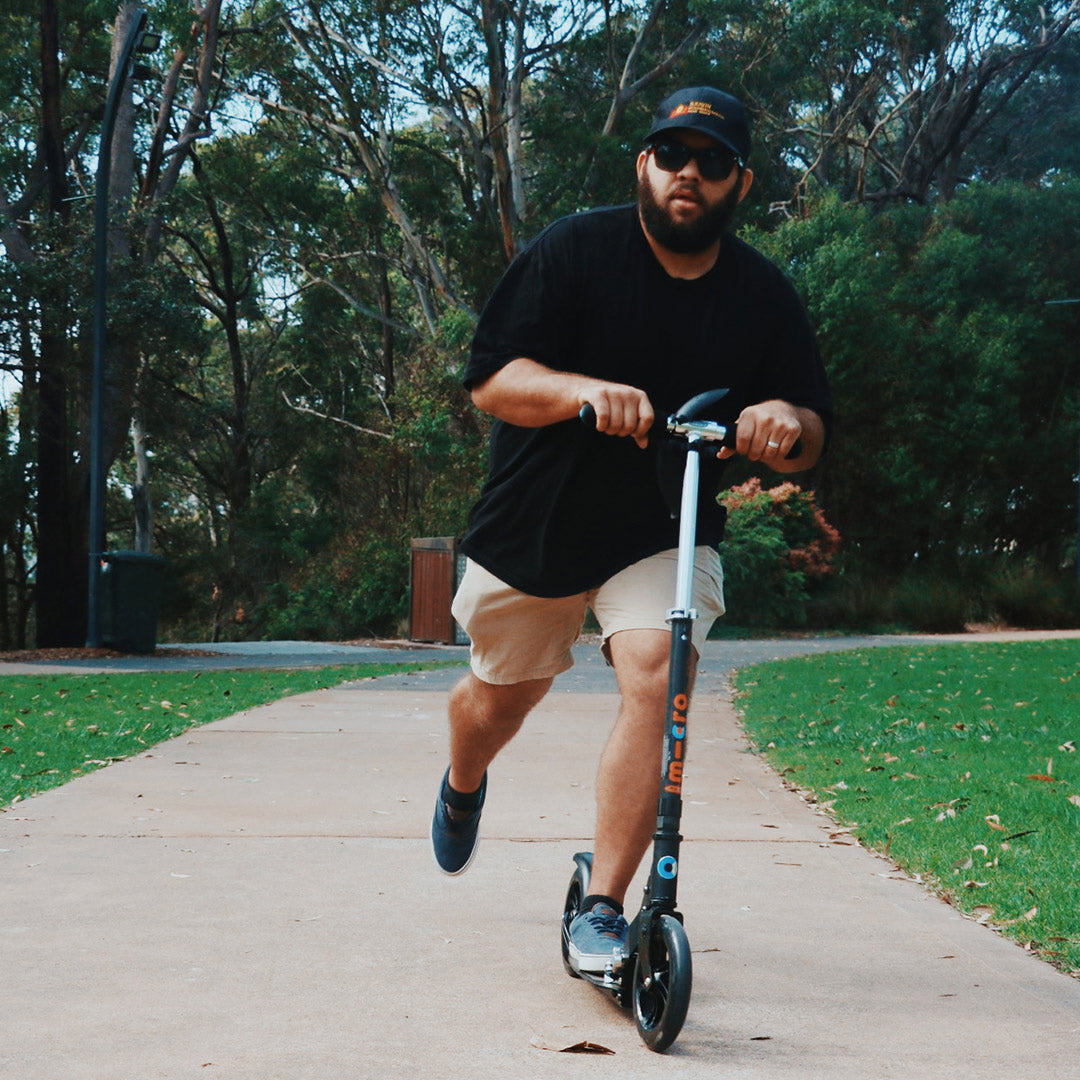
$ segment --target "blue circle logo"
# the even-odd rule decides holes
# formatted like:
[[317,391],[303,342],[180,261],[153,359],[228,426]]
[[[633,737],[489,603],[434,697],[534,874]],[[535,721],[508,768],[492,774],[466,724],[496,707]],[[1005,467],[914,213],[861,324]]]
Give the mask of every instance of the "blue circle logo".
[[657,868],[657,872],[664,878],[670,880],[676,877],[678,870],[678,864],[676,859],[671,856],[665,856],[658,861]]

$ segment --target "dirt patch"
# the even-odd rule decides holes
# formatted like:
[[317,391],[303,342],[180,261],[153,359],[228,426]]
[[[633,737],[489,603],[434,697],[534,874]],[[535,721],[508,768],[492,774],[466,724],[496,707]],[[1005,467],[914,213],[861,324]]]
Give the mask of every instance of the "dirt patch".
[[153,654],[136,654],[101,648],[76,647],[16,650],[0,652],[0,662],[21,663],[44,662],[60,662],[82,660],[100,660],[152,655],[160,657],[211,657],[222,655],[211,651],[193,649],[157,648]]

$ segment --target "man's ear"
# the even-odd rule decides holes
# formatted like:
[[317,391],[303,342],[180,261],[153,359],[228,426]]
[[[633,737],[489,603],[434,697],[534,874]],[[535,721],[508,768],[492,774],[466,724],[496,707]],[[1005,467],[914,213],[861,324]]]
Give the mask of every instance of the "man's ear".
[[740,204],[749,191],[752,185],[754,177],[752,170],[746,167],[742,173],[740,179],[739,200]]

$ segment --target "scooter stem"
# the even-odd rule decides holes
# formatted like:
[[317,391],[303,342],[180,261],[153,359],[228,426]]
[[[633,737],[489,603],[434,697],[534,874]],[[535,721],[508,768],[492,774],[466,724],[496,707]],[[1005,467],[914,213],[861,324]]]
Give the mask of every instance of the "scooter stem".
[[687,717],[692,657],[692,627],[698,613],[692,608],[697,509],[700,468],[699,451],[694,444],[701,441],[700,436],[690,435],[682,487],[675,606],[668,614],[671,638],[661,783],[647,904],[657,910],[675,911],[680,836],[682,776],[686,751]]
[[703,440],[699,435],[691,434],[688,439],[681,497],[679,539],[675,607],[669,618],[679,616],[695,618],[696,614],[691,612],[694,571],[694,556],[696,544],[696,525],[699,481],[700,475],[700,459],[697,444]]

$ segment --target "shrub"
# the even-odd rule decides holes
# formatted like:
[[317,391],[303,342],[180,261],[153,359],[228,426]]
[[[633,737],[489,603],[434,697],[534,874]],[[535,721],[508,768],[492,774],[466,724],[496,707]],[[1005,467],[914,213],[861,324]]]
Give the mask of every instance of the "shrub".
[[814,493],[789,482],[764,490],[756,477],[721,495],[719,500],[728,510],[728,526],[721,550],[724,566],[726,600],[734,621],[747,625],[805,624],[810,590],[835,574],[835,561],[840,545],[840,534],[829,524],[815,502]]
[[954,574],[950,575],[940,571],[927,570],[907,572],[893,584],[892,599],[894,620],[902,628],[929,633],[961,633],[972,615],[973,591]]
[[1030,562],[1017,564],[1004,563],[990,576],[985,587],[985,605],[992,616],[1012,626],[1028,628],[1051,628],[1074,627],[1080,624],[1080,585],[1072,575],[1064,572],[1053,573]]
[[265,601],[256,612],[265,639],[337,640],[395,634],[408,605],[408,543],[396,535],[371,535],[346,542],[307,567],[304,574],[288,584],[276,584],[267,589]]

